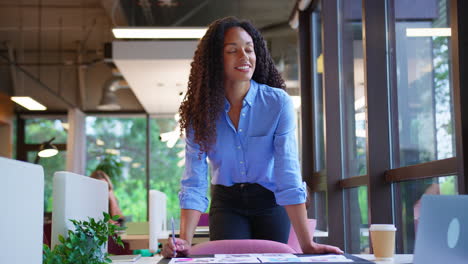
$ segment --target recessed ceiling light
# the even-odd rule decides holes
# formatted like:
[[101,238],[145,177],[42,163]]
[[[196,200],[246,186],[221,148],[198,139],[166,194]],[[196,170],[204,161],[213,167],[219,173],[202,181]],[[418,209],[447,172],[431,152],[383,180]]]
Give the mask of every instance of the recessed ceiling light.
[[115,38],[120,39],[198,39],[203,37],[206,32],[207,28],[185,27],[184,28],[178,27],[163,27],[159,28],[145,27],[120,27],[118,28],[113,28],[112,31]]
[[29,110],[36,111],[43,111],[47,109],[45,106],[36,101],[30,97],[26,96],[15,96],[11,97],[11,100],[24,107]]

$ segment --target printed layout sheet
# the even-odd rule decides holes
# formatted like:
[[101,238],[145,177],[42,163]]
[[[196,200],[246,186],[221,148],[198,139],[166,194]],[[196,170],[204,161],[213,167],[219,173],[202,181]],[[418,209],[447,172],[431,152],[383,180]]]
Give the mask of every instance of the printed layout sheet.
[[199,258],[172,258],[168,264],[190,264],[213,263],[286,263],[309,262],[321,262],[325,263],[336,262],[353,262],[353,260],[349,259],[342,255],[336,255],[328,254],[330,255],[310,256],[298,256],[291,254],[267,253],[263,254],[217,254],[213,257]]

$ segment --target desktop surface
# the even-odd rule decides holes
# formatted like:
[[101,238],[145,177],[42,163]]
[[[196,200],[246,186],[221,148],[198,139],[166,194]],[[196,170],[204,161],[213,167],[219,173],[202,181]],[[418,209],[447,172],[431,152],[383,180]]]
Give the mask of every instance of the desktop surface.
[[[393,259],[394,260],[386,261],[381,261],[375,260],[375,259],[374,255],[370,254],[354,254],[354,256],[374,262],[377,264],[406,264],[411,263],[413,259],[413,255],[411,254],[396,254]],[[152,257],[143,257],[137,261],[132,264],[153,264],[157,263],[162,260],[162,256],[160,255],[156,255]],[[166,260],[166,264],[168,262],[167,258]]]
[[[278,255],[292,255],[290,254],[274,254],[278,256],[273,256],[271,261],[263,259],[261,256],[258,256],[259,260],[250,262],[243,260],[237,263],[245,264],[264,263],[303,263],[312,264],[325,263],[323,262],[338,264],[345,263],[364,264],[368,264],[375,263],[365,259],[351,254],[337,255],[329,255],[330,256],[339,256],[347,260],[339,260],[331,262],[331,261],[308,260],[306,261],[295,261],[294,259],[282,260],[278,260],[282,258]],[[322,256],[326,257],[327,255],[319,254],[293,254],[301,258],[308,257],[312,257],[316,258]],[[207,258],[213,258],[214,255],[192,255],[187,257],[188,259]],[[236,263],[234,259],[232,262],[225,262],[226,258],[221,261],[217,262],[216,260],[212,261],[207,261],[205,262],[210,264],[223,263]],[[169,264],[172,259],[161,258],[157,264]],[[204,263],[205,260],[201,260],[201,262],[193,261],[193,262],[189,260],[187,261],[183,258],[180,259],[183,260],[179,263],[192,263],[197,264]],[[249,254],[233,254],[236,255],[251,255]],[[257,255],[262,255],[264,254],[251,253]],[[265,256],[269,255],[271,253],[266,253]],[[226,255],[231,255],[230,253]],[[239,258],[243,259],[244,257]]]

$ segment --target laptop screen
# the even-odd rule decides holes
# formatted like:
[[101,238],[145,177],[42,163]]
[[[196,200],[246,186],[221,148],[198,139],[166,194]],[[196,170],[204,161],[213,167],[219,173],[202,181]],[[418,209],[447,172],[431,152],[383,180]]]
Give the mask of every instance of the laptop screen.
[[468,195],[424,195],[422,199],[421,213],[416,236],[414,259],[414,264],[433,264],[437,263],[464,264],[468,263]]

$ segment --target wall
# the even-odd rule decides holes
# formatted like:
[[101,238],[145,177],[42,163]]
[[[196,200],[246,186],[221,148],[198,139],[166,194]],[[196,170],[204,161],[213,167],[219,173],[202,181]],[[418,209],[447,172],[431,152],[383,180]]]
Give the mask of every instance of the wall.
[[3,93],[0,93],[0,156],[12,158],[12,146],[13,124],[14,114],[13,109],[14,105],[9,96]]

